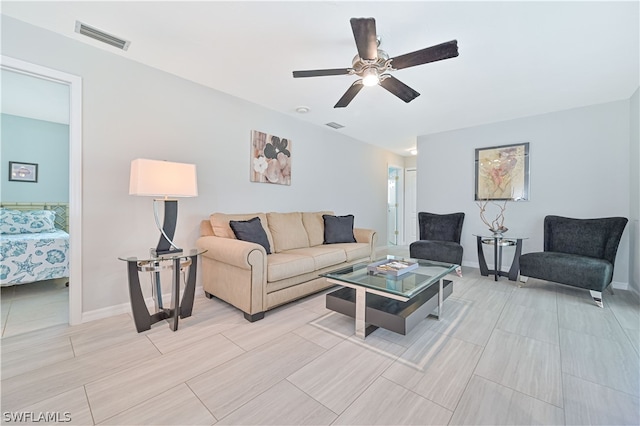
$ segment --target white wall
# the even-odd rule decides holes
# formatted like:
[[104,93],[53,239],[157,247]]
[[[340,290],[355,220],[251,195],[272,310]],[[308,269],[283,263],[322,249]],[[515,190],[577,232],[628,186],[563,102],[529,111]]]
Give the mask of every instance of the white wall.
[[404,166],[406,168],[416,168],[417,158],[417,156],[408,156],[410,157],[405,157]]
[[635,92],[630,101],[630,148],[629,152],[630,172],[630,193],[629,191],[630,205],[629,228],[630,234],[630,261],[629,284],[632,290],[640,294],[640,166],[640,89]]
[[[543,250],[543,218],[549,214],[580,218],[618,216],[629,217],[630,167],[638,168],[638,159],[631,165],[629,161],[629,100],[575,109],[418,137],[418,210],[442,213],[461,211],[466,213],[461,242],[464,248],[463,264],[476,267],[478,263],[475,234],[488,232],[479,217],[479,209],[474,200],[474,154],[476,148],[525,142],[530,142],[530,201],[507,204],[505,225],[509,228],[508,235],[525,237],[523,253]],[[627,226],[619,246],[613,281],[619,286],[625,287],[629,280],[630,237]],[[511,249],[505,249],[503,269],[508,269],[513,255]],[[486,250],[489,260],[493,259],[490,250]]]
[[[69,125],[1,113],[0,118],[1,143],[0,156],[2,160],[0,167],[0,188],[2,202],[69,202]],[[37,164],[37,182],[31,182],[9,181],[9,161],[31,163]],[[5,86],[4,80],[2,86],[3,90]]]
[[[303,211],[332,210],[339,214],[355,214],[356,226],[376,229],[382,236],[386,235],[386,207],[387,163],[399,164],[404,160],[395,154],[341,135],[339,131],[315,126],[154,69],[2,15],[2,54],[80,76],[83,80],[83,251],[83,313],[90,312],[128,302],[125,265],[117,256],[146,252],[157,243],[158,233],[153,222],[151,198],[128,196],[129,165],[132,159],[141,157],[197,164],[199,197],[180,200],[176,243],[191,247],[197,238],[199,222],[213,212]],[[251,129],[292,139],[292,186],[251,183],[249,177]]]

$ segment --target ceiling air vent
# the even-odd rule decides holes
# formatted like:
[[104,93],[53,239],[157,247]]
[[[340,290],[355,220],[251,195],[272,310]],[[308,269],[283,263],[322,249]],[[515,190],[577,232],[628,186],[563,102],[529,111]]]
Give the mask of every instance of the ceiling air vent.
[[339,129],[344,127],[346,127],[338,123],[334,122],[330,122],[325,124],[330,127],[335,129]]
[[126,51],[130,44],[130,42],[107,33],[93,27],[87,25],[79,21],[76,21],[75,32],[86,36],[110,45],[122,50]]

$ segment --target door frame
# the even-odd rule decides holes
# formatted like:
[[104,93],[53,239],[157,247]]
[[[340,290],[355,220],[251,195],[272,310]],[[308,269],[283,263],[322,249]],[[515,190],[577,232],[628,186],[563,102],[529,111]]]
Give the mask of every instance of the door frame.
[[404,175],[405,175],[404,186],[404,205],[405,209],[404,214],[405,229],[404,236],[406,245],[414,241],[409,238],[409,233],[410,225],[412,224],[410,216],[412,212],[407,208],[407,201],[408,197],[407,186],[407,175],[410,171],[415,173],[415,184],[414,182],[415,190],[415,201],[414,206],[416,210],[415,212],[415,228],[414,228],[416,240],[419,239],[419,235],[417,215],[417,167],[406,167]]
[[0,67],[7,70],[63,84],[69,86],[70,99],[69,106],[69,232],[70,236],[69,249],[69,264],[70,268],[69,285],[69,325],[75,325],[81,323],[82,317],[82,78],[78,76],[45,67],[3,55],[0,55]]
[[[386,182],[387,186],[387,200],[388,198],[388,181],[391,168],[398,170],[398,178],[396,186],[397,197],[396,200],[397,201],[396,214],[397,228],[396,245],[404,245],[406,242],[404,232],[404,173],[405,167],[392,163],[387,163],[387,170],[386,174],[387,178]],[[388,203],[387,205],[387,225],[388,223]],[[389,231],[387,230],[387,240]]]

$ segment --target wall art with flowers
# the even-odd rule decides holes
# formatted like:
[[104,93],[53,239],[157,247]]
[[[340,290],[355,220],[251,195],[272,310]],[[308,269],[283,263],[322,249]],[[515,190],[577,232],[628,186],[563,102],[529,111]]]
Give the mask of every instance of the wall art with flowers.
[[251,167],[250,178],[251,182],[258,182],[287,185],[291,185],[291,148],[292,144],[291,140],[253,130],[251,137]]

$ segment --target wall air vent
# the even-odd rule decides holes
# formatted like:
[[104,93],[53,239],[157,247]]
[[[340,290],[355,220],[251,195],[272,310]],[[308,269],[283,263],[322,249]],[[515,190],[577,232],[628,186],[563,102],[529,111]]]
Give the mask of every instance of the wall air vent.
[[130,42],[107,33],[93,27],[87,25],[79,21],[76,21],[75,32],[86,36],[110,45],[122,50],[126,51],[130,44]]
[[335,129],[339,129],[344,127],[346,127],[338,123],[334,122],[330,122],[325,124],[330,127]]

